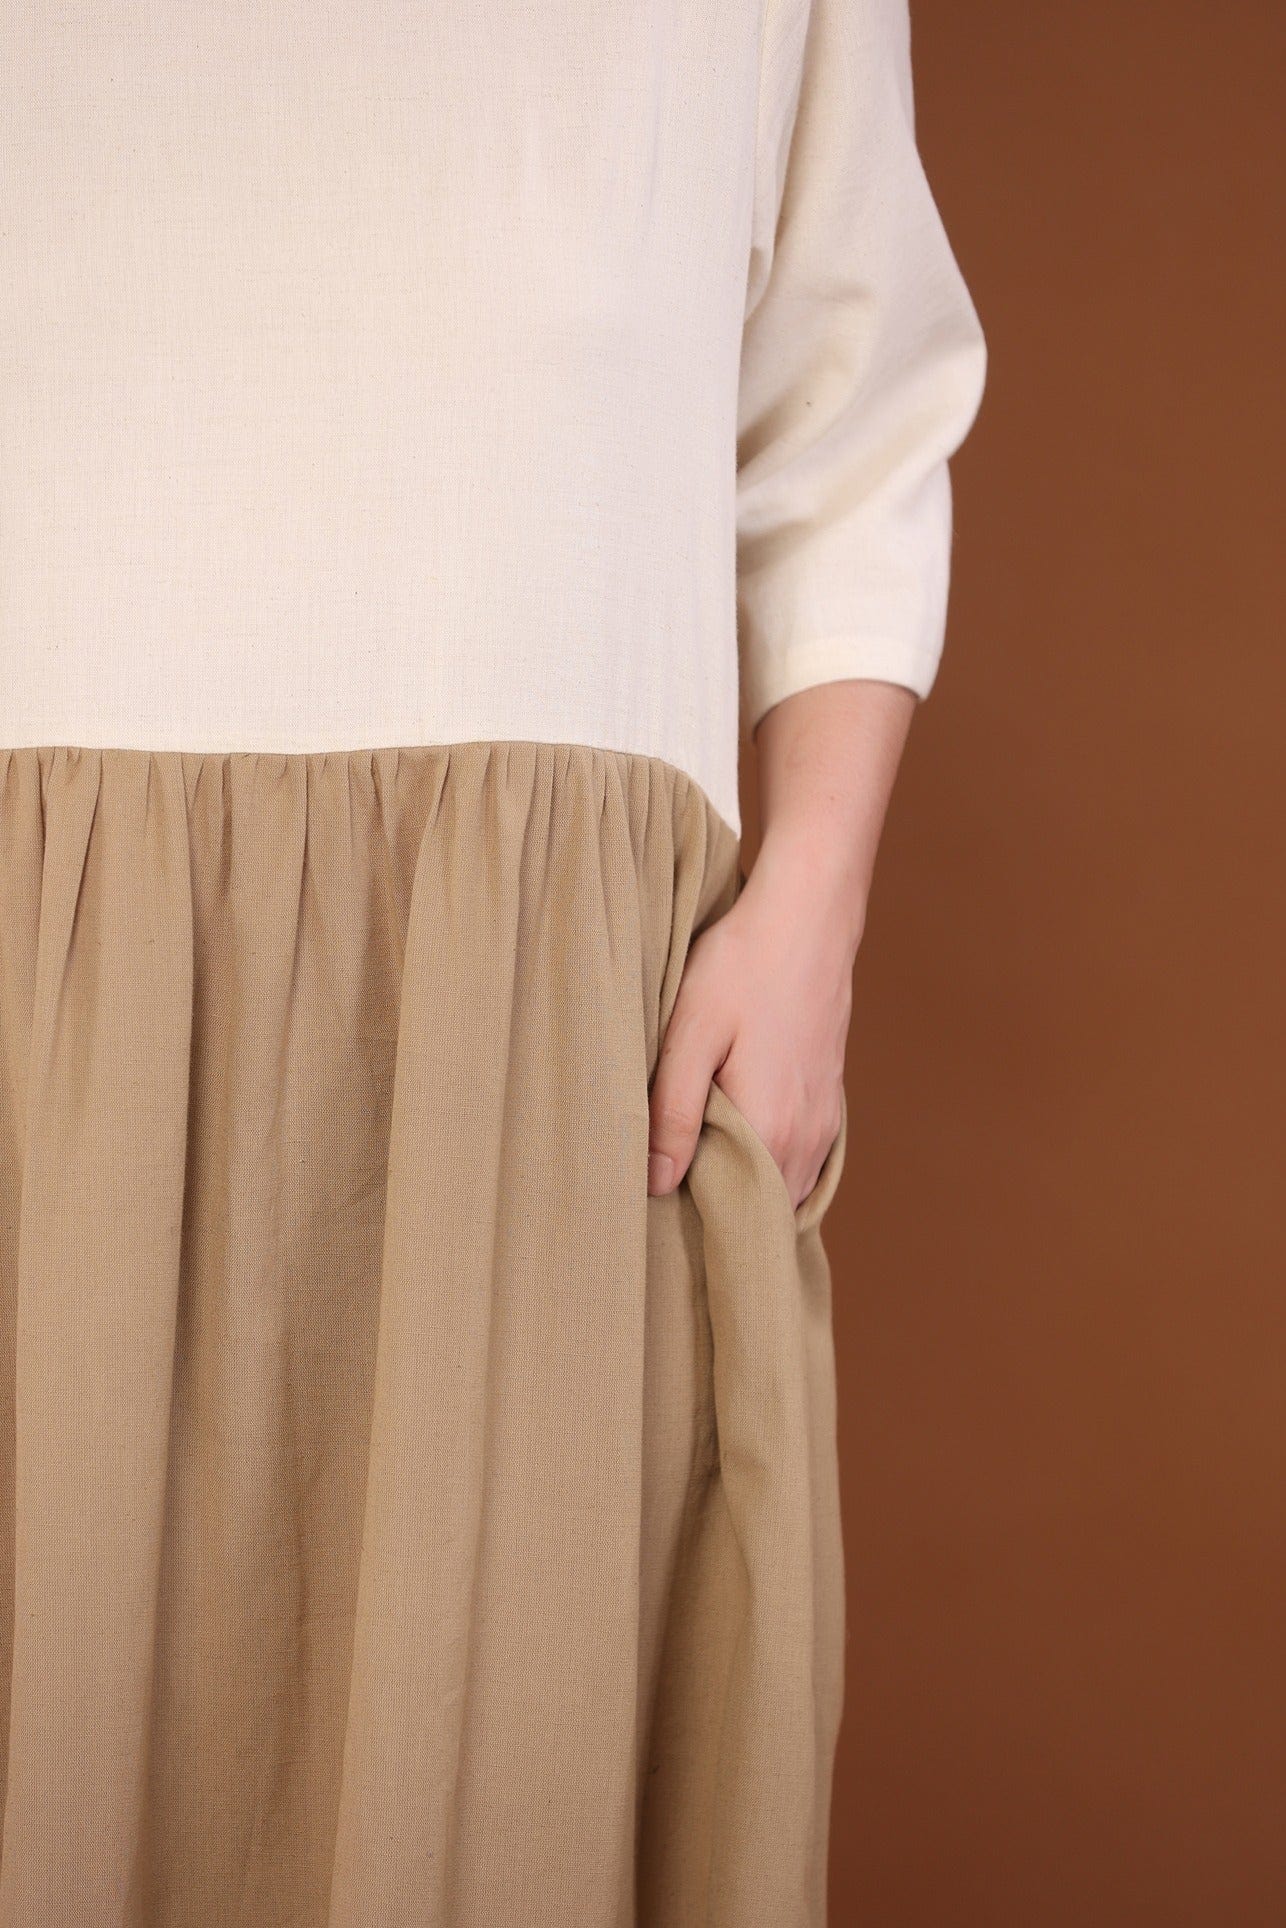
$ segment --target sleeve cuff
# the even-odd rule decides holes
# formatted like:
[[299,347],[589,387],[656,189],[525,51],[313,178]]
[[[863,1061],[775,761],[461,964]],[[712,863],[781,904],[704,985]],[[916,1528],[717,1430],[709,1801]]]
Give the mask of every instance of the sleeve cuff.
[[881,681],[908,688],[921,698],[930,694],[943,651],[908,645],[904,640],[851,636],[841,636],[800,643],[757,663],[752,659],[744,665],[742,675],[742,716],[745,729],[751,732],[768,710],[790,695],[830,682],[853,679]]

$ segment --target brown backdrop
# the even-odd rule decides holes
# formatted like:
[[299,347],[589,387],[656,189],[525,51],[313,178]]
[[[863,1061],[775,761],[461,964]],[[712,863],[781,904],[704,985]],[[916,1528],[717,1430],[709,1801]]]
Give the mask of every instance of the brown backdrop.
[[1283,553],[1286,321],[1286,7],[1276,0],[1095,0],[1059,7],[1026,0],[912,0],[920,132],[930,176],[990,340],[990,385],[974,434],[955,464],[957,547],[947,654],[935,693],[918,717],[884,849],[862,958],[850,1059],[851,1161],[832,1218],[850,1601],[847,1706],[834,1813],[833,1921],[865,1928],[1280,1928],[1286,1921],[1286,1237],[1283,1232],[1286,1054]]

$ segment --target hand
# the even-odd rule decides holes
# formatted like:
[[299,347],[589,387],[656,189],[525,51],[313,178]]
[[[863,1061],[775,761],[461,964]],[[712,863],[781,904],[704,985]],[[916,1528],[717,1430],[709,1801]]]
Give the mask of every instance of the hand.
[[679,1185],[695,1152],[710,1083],[716,1081],[766,1145],[781,1170],[794,1207],[811,1192],[840,1126],[845,1045],[851,1012],[852,963],[856,946],[851,914],[834,903],[806,854],[768,842],[736,904],[693,943],[661,1050],[651,1095],[649,1192],[661,1195]]
[[795,1207],[811,1192],[839,1129],[845,1045],[851,1010],[852,966],[862,933],[879,836],[917,698],[906,688],[856,677],[798,691],[767,710],[755,731],[764,837],[748,882],[731,910],[692,944],[653,1080],[650,1111],[649,1193],[665,1194],[681,1183],[695,1150],[712,1079],[720,1086],[775,1157]]

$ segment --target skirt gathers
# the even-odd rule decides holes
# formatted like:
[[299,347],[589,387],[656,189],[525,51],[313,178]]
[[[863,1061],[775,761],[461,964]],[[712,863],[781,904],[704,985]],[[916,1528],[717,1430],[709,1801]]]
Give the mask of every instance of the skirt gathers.
[[648,1083],[691,939],[737,896],[737,840],[694,783],[664,762],[584,746],[482,745],[277,755],[56,749],[0,751],[0,1918],[4,1928],[782,1928],[822,1922],[831,1771],[842,1692],[844,1614],[828,1269],[819,1227],[842,1168],[844,1130],[798,1211],[765,1145],[715,1086],[688,1181],[667,1199],[647,1197]]

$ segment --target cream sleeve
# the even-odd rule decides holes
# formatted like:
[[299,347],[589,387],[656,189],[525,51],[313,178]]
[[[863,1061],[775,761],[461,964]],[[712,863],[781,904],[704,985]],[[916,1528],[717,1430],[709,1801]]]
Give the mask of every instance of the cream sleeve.
[[738,396],[737,597],[742,713],[748,728],[781,698],[813,685],[851,677],[892,681],[925,696],[934,680],[944,640],[952,517],[948,459],[967,433],[982,397],[986,355],[980,324],[942,225],[916,146],[907,0],[766,0],[755,207]]

